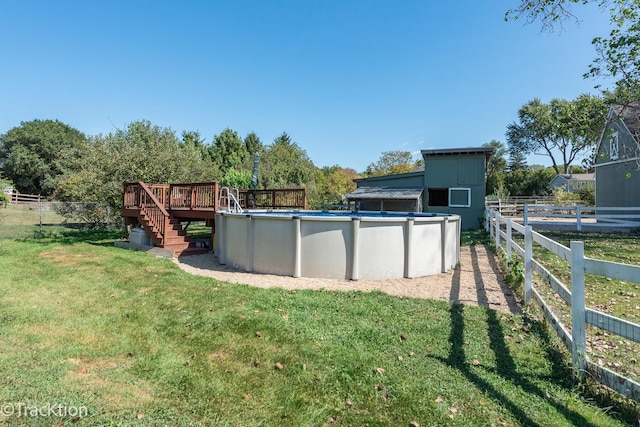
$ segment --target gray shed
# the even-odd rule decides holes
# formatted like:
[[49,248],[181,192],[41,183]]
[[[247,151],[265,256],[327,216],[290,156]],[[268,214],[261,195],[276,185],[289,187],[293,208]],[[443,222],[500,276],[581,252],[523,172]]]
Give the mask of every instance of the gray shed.
[[610,107],[608,119],[597,147],[595,165],[596,185],[595,198],[597,207],[635,207],[640,206],[640,147],[638,140],[640,133],[640,104],[632,104],[627,106],[615,105]]
[[[471,147],[421,151],[425,164],[425,169],[403,174],[365,178],[355,180],[358,188],[352,193],[346,196],[349,201],[360,201],[360,208],[370,210],[421,211],[425,212],[457,214],[462,217],[462,229],[475,229],[480,227],[484,212],[486,189],[485,179],[487,163],[493,152],[493,147]],[[402,199],[398,198],[400,194],[404,195]],[[380,195],[379,199],[373,196]]]

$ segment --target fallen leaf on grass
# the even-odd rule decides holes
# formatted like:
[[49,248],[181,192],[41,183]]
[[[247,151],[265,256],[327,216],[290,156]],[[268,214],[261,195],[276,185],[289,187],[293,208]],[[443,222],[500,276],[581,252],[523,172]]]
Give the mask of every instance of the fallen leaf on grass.
[[373,370],[379,374],[382,374],[386,371],[383,368],[377,367]]
[[329,422],[333,424],[334,423],[338,422],[339,418],[338,416],[333,416],[329,418]]
[[436,403],[442,403],[443,401],[443,400],[439,395],[435,400]]
[[346,405],[348,406],[352,406],[354,402],[350,399],[346,399],[345,402]]
[[476,359],[474,359],[472,363],[473,363],[473,366],[478,366],[480,365],[480,361]]
[[405,337],[402,335],[400,335],[399,338],[401,342],[404,341],[406,341],[406,337]]
[[420,424],[416,421],[411,421],[410,424],[411,427],[420,427]]
[[136,419],[140,419],[139,420],[144,418],[144,414],[140,413],[137,413],[136,415]]
[[255,336],[259,338],[262,337],[260,330],[259,332],[258,330],[255,334]]
[[458,413],[457,412],[457,408],[453,407],[449,408],[450,412],[454,414]]
[[403,361],[403,356],[399,355],[398,358],[399,361]]
[[275,368],[279,370],[282,370],[283,369],[283,365],[279,362],[278,361],[275,365]]

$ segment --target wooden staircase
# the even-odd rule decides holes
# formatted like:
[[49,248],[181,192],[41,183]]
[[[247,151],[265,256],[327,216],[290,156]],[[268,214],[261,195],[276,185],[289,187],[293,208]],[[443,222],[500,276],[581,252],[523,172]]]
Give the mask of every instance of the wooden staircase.
[[208,252],[207,248],[200,248],[196,247],[196,243],[187,233],[181,224],[179,219],[166,210],[146,184],[139,182],[139,208],[137,217],[138,221],[148,234],[155,246],[172,251],[174,256],[199,254]]

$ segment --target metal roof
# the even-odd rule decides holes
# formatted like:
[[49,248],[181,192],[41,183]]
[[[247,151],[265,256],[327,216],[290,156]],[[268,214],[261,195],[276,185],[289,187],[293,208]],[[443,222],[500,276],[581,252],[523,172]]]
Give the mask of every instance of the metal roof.
[[421,198],[424,188],[416,186],[396,187],[382,186],[384,187],[361,187],[349,194],[345,196],[348,200],[378,200],[382,199],[387,200],[415,200]]
[[423,157],[430,156],[452,155],[469,154],[485,154],[488,158],[494,151],[494,147],[467,147],[465,148],[457,148],[437,149],[421,150]]

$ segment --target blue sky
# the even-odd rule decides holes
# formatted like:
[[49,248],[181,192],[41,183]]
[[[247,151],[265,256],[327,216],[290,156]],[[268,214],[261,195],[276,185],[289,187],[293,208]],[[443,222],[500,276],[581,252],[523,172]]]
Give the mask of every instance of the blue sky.
[[[176,131],[197,130],[209,142],[228,126],[243,137],[253,130],[266,145],[285,130],[319,167],[336,164],[362,171],[384,151],[479,146],[494,139],[504,142],[506,126],[517,119],[517,109],[536,96],[547,102],[554,98],[573,99],[583,93],[598,93],[595,84],[610,85],[605,81],[584,80],[582,76],[595,56],[591,39],[609,34],[608,16],[595,8],[575,7],[581,25],[567,22],[563,31],[541,35],[539,25],[503,21],[506,9],[517,7],[519,0],[462,0],[453,2],[429,0],[236,0],[232,1],[94,0],[0,0],[0,133],[33,119],[58,119],[88,134],[107,133],[141,118]],[[530,163],[548,163],[542,158],[530,158]]]

